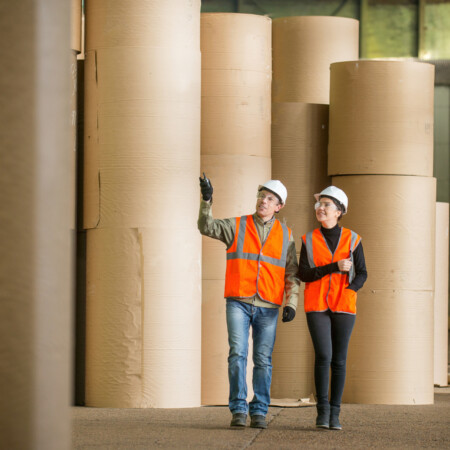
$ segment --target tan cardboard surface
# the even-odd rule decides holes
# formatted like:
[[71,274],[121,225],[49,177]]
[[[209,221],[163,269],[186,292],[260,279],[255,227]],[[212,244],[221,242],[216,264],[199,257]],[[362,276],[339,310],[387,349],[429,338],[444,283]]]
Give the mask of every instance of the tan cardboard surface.
[[87,230],[86,384],[86,405],[100,407],[130,407],[134,408],[153,407],[175,408],[200,406],[200,354],[201,314],[200,291],[197,274],[200,266],[200,237],[195,229],[182,233],[172,230],[170,239],[162,239],[166,229],[162,226],[153,228],[113,229]]
[[[433,404],[433,292],[407,289],[385,289],[375,290],[364,288],[358,292],[358,311],[354,330],[350,342],[347,364],[347,375],[343,401],[350,403],[386,404]],[[367,259],[370,280],[371,260]]]
[[154,211],[158,210],[159,220],[171,220],[177,207],[176,214],[186,217],[197,214],[194,206],[184,198],[198,198],[198,186],[195,180],[199,171],[200,121],[200,53],[181,54],[176,57],[166,50],[139,48],[128,49],[118,48],[93,51],[86,53],[85,72],[86,93],[85,112],[85,133],[84,218],[85,228],[118,226],[123,227],[146,226],[154,222]]
[[332,175],[345,174],[381,174],[433,176],[433,112],[434,90],[434,65],[410,61],[349,61],[331,64],[330,120],[328,174]]
[[73,354],[72,316],[73,304],[73,246],[73,224],[68,205],[73,204],[70,180],[72,173],[70,116],[71,84],[70,63],[70,3],[57,0],[43,2],[29,1],[2,3],[0,18],[2,69],[0,73],[1,96],[0,121],[0,249],[0,397],[0,448],[5,449],[32,449],[63,450],[71,448],[71,382]]
[[429,177],[370,175],[332,177],[333,184],[344,190],[349,199],[349,213],[342,218],[341,225],[352,229],[361,236],[369,275],[363,289],[403,289],[432,292],[434,288],[435,208],[435,199],[436,179]]
[[81,49],[81,31],[82,25],[81,21],[82,11],[82,0],[71,0],[71,35],[70,48],[80,53]]
[[286,206],[279,212],[279,218],[286,220],[287,224],[293,231],[298,253],[301,247],[301,235],[317,227],[317,223],[314,211],[314,199],[313,194],[319,192],[331,183],[331,178],[327,176],[328,109],[328,105],[293,103],[273,103],[272,110],[272,177],[281,180],[285,185],[288,191]]
[[251,70],[271,74],[272,63],[271,40],[271,19],[265,16],[249,14],[229,13],[201,13],[201,38],[202,70]]
[[[201,130],[202,148],[202,154],[240,154],[270,157],[270,127],[271,95],[271,78],[270,73],[246,70],[202,70],[202,126]],[[201,60],[205,60],[204,54]]]
[[302,283],[299,295],[299,300],[295,318],[292,322],[284,323],[281,320],[282,317],[280,313],[278,324],[276,341],[273,354],[273,370],[271,396],[275,398],[289,398],[298,399],[310,396],[310,392],[315,392],[314,377],[314,351],[307,324],[303,304],[303,298],[304,284]]
[[272,97],[274,102],[296,102],[329,104],[330,76],[329,67],[332,62],[358,59],[359,27],[359,21],[350,18],[336,17],[303,16],[278,18],[273,20],[273,90]]
[[183,0],[174,0],[137,2],[130,0],[96,0],[86,2],[86,51],[107,47],[155,47],[198,51],[199,47],[200,29],[199,24],[200,0],[192,0],[187,2]]
[[435,277],[434,316],[434,384],[441,386],[448,386],[448,285],[449,281],[448,277],[449,271],[449,203],[436,202],[436,250]]
[[203,155],[237,154],[270,157],[271,83],[271,21],[268,17],[244,14],[203,13],[201,17],[202,85],[202,109],[201,142]]

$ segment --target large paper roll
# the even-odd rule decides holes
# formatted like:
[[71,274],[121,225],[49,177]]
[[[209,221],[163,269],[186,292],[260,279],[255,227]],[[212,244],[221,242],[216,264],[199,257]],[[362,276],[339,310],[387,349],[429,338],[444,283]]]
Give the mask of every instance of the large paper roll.
[[70,48],[77,52],[81,52],[82,28],[82,0],[71,0],[71,17],[70,21],[71,27],[71,35]]
[[88,229],[87,274],[86,404],[90,406],[178,408],[200,406],[201,364],[201,241],[196,225],[198,205],[198,177],[200,166],[200,86],[201,62],[199,45],[200,1],[185,2],[180,0],[138,2],[99,0],[87,3],[87,52],[85,64],[85,129],[84,226]]
[[425,404],[433,402],[433,314],[435,239],[435,199],[436,179],[429,177],[368,175],[333,177],[333,184],[344,190],[349,198],[349,213],[343,217],[342,225],[357,232],[362,238],[369,279],[358,293],[356,326],[350,344],[344,401],[356,403],[403,404]]
[[201,13],[201,38],[202,70],[229,70],[256,71],[271,74],[272,64],[271,37],[271,29],[272,23],[271,19],[265,16],[249,14],[223,13]]
[[[200,353],[201,314],[200,303],[192,300],[200,297],[200,288],[197,278],[200,262],[200,237],[196,230],[192,230],[187,238],[176,230],[171,230],[172,237],[170,241],[155,238],[164,235],[164,226],[151,228],[87,230],[87,276],[86,339],[88,344],[86,351],[86,405],[101,407],[130,407],[134,408],[153,407],[198,407],[200,396]],[[180,248],[187,250],[180,259]],[[172,282],[174,272],[178,283]]]
[[263,16],[240,14],[204,13],[201,17],[202,85],[202,109],[201,142],[203,155],[237,154],[270,157],[271,66],[271,20]]
[[449,203],[436,202],[436,224],[435,285],[434,308],[434,384],[441,386],[447,386],[448,382],[448,300],[449,274]]
[[86,51],[108,47],[146,47],[175,49],[180,52],[198,50],[200,37],[200,0],[185,1],[181,0],[150,1],[138,2],[118,0],[97,0],[85,2],[86,13]]
[[349,61],[331,64],[330,123],[328,173],[332,175],[349,174],[379,174],[433,176],[433,112],[434,90],[434,65],[409,61]]
[[286,186],[288,193],[286,205],[279,213],[279,218],[284,218],[288,226],[293,230],[297,251],[300,251],[301,242],[300,237],[307,232],[317,227],[317,222],[313,208],[314,202],[313,194],[319,192],[331,183],[331,179],[327,175],[328,110],[328,105],[318,105],[303,103],[273,103],[272,108],[272,178],[281,180]]
[[272,97],[274,102],[296,102],[329,104],[330,80],[329,67],[331,63],[358,59],[359,27],[359,22],[354,19],[338,17],[312,16],[303,16],[273,19],[273,90]]
[[[433,383],[433,292],[402,289],[393,289],[371,290],[363,288],[358,294],[358,312],[354,330],[350,341],[347,365],[347,375],[343,401],[351,403],[386,404],[432,404],[434,396]],[[368,264],[369,279],[371,266],[370,256],[367,260]]]
[[360,176],[344,176],[332,178],[333,185],[343,189],[349,198],[348,214],[342,217],[342,225],[351,228],[361,236],[367,261],[369,275],[363,289],[404,289],[430,291],[434,290],[435,209],[436,179],[431,177],[423,177],[362,175]]
[[176,57],[165,49],[141,48],[119,48],[91,51],[86,54],[85,71],[86,94],[85,107],[85,167],[84,216],[85,228],[124,227],[146,226],[154,222],[156,209],[160,221],[171,221],[177,216],[189,217],[197,214],[192,203],[184,201],[185,197],[198,199],[198,187],[195,181],[198,174],[199,164],[200,80],[200,52],[182,52]]

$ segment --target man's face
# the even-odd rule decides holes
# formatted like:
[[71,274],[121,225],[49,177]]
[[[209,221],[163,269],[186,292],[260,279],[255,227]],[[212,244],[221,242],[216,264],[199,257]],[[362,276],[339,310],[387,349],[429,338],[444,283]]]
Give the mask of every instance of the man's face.
[[256,207],[256,212],[259,217],[265,221],[270,220],[274,214],[280,210],[284,206],[280,202],[277,196],[271,192],[264,189],[258,192]]

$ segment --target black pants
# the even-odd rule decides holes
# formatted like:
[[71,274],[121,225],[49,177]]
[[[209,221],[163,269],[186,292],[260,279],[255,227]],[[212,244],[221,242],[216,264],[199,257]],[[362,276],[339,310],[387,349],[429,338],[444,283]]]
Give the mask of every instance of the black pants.
[[[347,350],[350,338],[354,326],[356,315],[341,313],[334,313],[329,310],[323,312],[311,312],[306,314],[308,326],[313,343],[315,352],[315,367],[314,371],[317,400],[318,405],[324,405],[329,403],[334,406],[340,406],[345,383]],[[331,365],[331,385],[330,402],[328,399],[329,375]]]

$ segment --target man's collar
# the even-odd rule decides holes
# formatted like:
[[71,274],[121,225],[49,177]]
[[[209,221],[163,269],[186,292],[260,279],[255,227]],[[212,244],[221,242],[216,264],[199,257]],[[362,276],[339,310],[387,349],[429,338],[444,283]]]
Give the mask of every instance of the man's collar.
[[259,215],[255,212],[253,215],[254,220],[258,222],[259,224],[264,225],[272,225],[275,220],[275,215],[269,220],[266,222],[264,222],[262,218],[258,216]]

